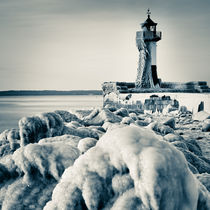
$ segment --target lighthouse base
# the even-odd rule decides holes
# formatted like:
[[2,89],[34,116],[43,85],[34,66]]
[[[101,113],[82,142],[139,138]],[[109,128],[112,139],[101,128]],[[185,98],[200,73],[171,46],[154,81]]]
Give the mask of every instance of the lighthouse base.
[[198,112],[200,104],[202,104],[203,110],[210,113],[210,89],[205,82],[200,82],[178,83],[161,83],[161,88],[151,89],[142,89],[135,88],[135,83],[119,82],[105,82],[102,86],[103,92],[103,96],[104,106],[108,105],[115,106],[118,108],[121,107],[137,109],[144,111],[145,110],[149,110],[152,112],[161,112],[167,107],[172,110],[178,110],[181,106],[185,106],[188,110],[194,112]]

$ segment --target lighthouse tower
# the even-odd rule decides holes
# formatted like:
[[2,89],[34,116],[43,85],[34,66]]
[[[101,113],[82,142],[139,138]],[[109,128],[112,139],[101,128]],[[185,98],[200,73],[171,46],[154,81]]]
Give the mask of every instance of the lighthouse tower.
[[157,76],[156,55],[156,46],[158,45],[155,43],[162,39],[161,38],[161,32],[156,30],[157,23],[154,22],[150,17],[151,13],[149,9],[148,8],[147,15],[148,15],[147,20],[143,23],[141,25],[142,31],[137,31],[136,36],[136,44],[139,51],[139,63],[137,72],[136,87],[137,88],[155,88],[159,87],[159,80]]

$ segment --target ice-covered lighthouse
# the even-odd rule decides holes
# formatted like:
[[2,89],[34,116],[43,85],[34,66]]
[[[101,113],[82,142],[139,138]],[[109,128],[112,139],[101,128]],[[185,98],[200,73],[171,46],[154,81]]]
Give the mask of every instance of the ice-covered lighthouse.
[[156,50],[157,44],[155,43],[162,39],[161,38],[162,33],[161,32],[156,30],[157,23],[154,22],[150,17],[151,13],[149,9],[148,8],[147,14],[148,16],[145,22],[141,24],[142,31],[137,31],[136,34],[136,44],[139,51],[139,62],[137,71],[136,88],[158,88],[159,86],[159,80],[157,76],[156,55]]

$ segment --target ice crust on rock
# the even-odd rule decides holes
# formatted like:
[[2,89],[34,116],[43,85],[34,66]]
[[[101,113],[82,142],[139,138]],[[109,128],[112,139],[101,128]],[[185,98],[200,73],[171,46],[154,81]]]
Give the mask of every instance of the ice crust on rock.
[[98,139],[99,137],[98,133],[95,131],[87,127],[83,127],[75,128],[64,126],[63,133],[64,134],[77,136],[83,138],[89,137],[92,138]]
[[47,143],[41,144],[30,144],[15,151],[13,155],[13,159],[15,163],[18,167],[24,174],[24,179],[29,182],[37,176],[45,178],[49,176],[53,177],[55,180],[59,180],[64,170],[73,164],[75,160],[79,157],[80,153],[77,148],[67,144],[59,143],[55,143],[51,144]]
[[96,139],[92,138],[84,138],[80,140],[78,146],[78,148],[82,154],[84,153],[92,147],[96,145],[97,141]]
[[75,121],[80,123],[83,121],[80,119],[74,114],[64,110],[56,110],[55,113],[59,115],[60,115],[63,120],[63,121],[68,123],[69,122]]
[[10,154],[11,154],[17,149],[20,147],[20,140],[19,129],[8,129],[4,131],[0,134],[0,157]]
[[25,117],[21,118],[19,121],[19,125],[21,142],[21,146],[24,146],[30,143],[35,143],[39,141],[39,140],[43,138],[57,136],[62,134],[63,129],[64,125],[63,120],[60,115],[57,114],[53,112],[46,112],[48,113],[43,113],[37,116]]
[[[198,194],[197,210],[210,209],[209,175],[210,171],[209,132],[202,129],[210,119],[198,120],[192,120],[192,115],[189,111],[166,116],[159,113],[148,113],[140,114],[135,110],[121,108],[115,111],[107,109],[83,110],[76,112],[61,111],[57,113],[34,116],[27,118],[30,125],[27,129],[27,123],[21,129],[9,129],[0,134],[0,181],[0,208],[5,210],[20,209],[43,209],[46,204],[45,209],[101,209],[105,210],[153,209],[163,201],[168,202],[170,197],[186,201],[186,198],[181,196],[177,198],[174,189],[181,190],[178,180],[174,188],[173,174],[171,171],[175,170],[180,181],[186,180],[182,177],[190,177],[184,189]],[[177,123],[174,129],[164,123],[170,118]],[[30,138],[26,139],[26,144],[19,148],[24,131]],[[175,207],[167,206],[167,210],[183,209],[184,206]],[[193,209],[191,205],[185,204],[186,209]],[[132,119],[132,123],[124,123],[127,119]],[[101,125],[88,124],[97,121]],[[154,194],[161,197],[158,204],[158,199]],[[167,184],[171,187],[165,191]],[[37,116],[40,120],[34,121]],[[176,163],[179,159],[178,169]],[[192,194],[186,193],[187,197]],[[196,176],[191,176],[193,172]],[[180,205],[177,200],[176,205]],[[174,148],[175,146],[181,153]]]
[[[197,181],[188,168],[187,163],[182,153],[166,142],[162,141],[156,134],[150,130],[133,126],[126,126],[108,132],[100,139],[95,147],[93,147],[75,161],[74,165],[66,169],[59,183],[53,191],[52,200],[45,206],[44,210],[63,209],[107,209],[105,208],[113,209],[128,209],[159,209],[197,209],[198,191],[199,191]],[[117,188],[117,183],[124,183]]]
[[106,122],[117,123],[121,121],[122,119],[121,117],[115,114],[108,109],[104,108],[103,109],[97,112],[96,111],[92,111],[94,112],[89,115],[91,116],[89,116],[84,120],[86,125],[96,125],[100,126],[104,124]]
[[202,111],[195,113],[193,116],[193,120],[202,121],[207,120],[205,119],[210,119],[210,114],[204,111]]
[[82,138],[78,136],[73,135],[69,135],[65,134],[66,135],[52,137],[41,139],[39,142],[39,144],[52,143],[57,143],[68,144],[72,146],[77,147],[77,146],[79,142]]

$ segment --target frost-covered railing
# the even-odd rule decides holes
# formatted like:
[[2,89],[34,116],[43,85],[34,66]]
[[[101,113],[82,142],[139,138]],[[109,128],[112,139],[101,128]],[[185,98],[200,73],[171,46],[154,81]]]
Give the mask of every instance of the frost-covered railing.
[[143,37],[145,41],[153,41],[151,40],[157,41],[161,39],[162,37],[162,32],[160,31],[137,31],[136,36],[136,40],[137,40],[142,38],[142,33],[143,35]]

